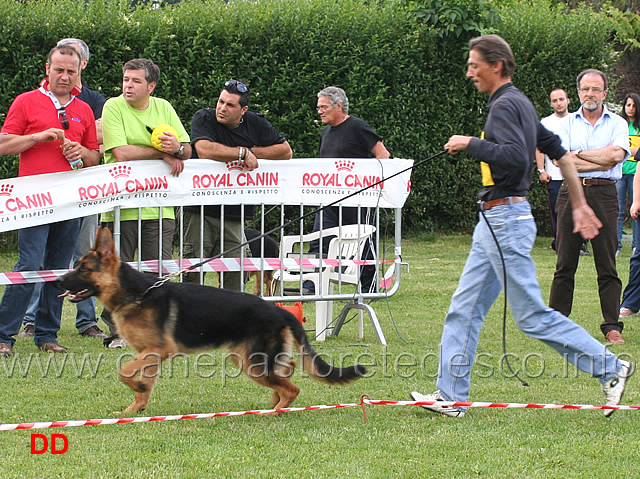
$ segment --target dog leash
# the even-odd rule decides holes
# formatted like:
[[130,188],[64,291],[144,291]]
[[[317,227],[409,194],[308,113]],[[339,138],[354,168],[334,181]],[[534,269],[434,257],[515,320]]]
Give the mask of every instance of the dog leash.
[[245,247],[250,243],[261,239],[275,232],[288,227],[297,222],[326,209],[336,205],[341,202],[383,183],[410,170],[414,169],[445,154],[449,150],[443,150],[406,168],[365,187],[328,204],[317,208],[296,218],[259,235],[250,241],[246,241],[238,245],[228,249],[210,258],[208,258],[198,263],[174,273],[170,273],[158,279],[158,281],[144,291],[140,297],[136,302],[139,303],[154,289],[161,287],[166,283],[182,274],[186,273],[199,267],[213,260],[228,254],[233,251]]

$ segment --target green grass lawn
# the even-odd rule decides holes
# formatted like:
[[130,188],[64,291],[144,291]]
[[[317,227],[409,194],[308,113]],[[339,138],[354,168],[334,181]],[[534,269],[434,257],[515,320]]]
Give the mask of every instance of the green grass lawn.
[[[277,418],[254,415],[250,416],[23,431],[0,431],[1,473],[2,478],[85,477],[201,477],[315,478],[388,477],[595,478],[640,477],[638,411],[620,411],[605,420],[602,411],[471,408],[463,419],[443,418],[416,407],[370,406],[365,425],[360,408],[287,413]],[[408,400],[410,391],[434,392],[437,354],[443,319],[469,249],[470,236],[426,237],[403,241],[403,259],[410,263],[410,272],[403,271],[401,291],[394,297],[374,304],[389,345],[379,345],[369,324],[365,323],[365,339],[358,338],[356,320],[345,324],[339,336],[313,346],[331,360],[351,364],[357,358],[368,367],[371,377],[340,387],[329,387],[296,373],[293,380],[302,390],[294,406],[358,402],[364,392],[374,399]],[[117,364],[128,359],[131,350],[106,350],[99,340],[78,337],[74,325],[75,307],[66,302],[59,341],[71,351],[62,370],[62,355],[46,369],[50,356],[38,352],[30,339],[18,339],[13,352],[20,354],[21,371],[15,357],[0,363],[0,424],[116,417],[131,403],[134,394],[116,378]],[[603,395],[597,380],[576,371],[550,348],[522,334],[508,318],[507,343],[512,365],[531,385],[523,388],[502,363],[502,296],[488,315],[480,340],[481,364],[474,369],[470,400],[481,401],[580,404],[603,404]],[[223,350],[209,355],[178,360],[164,368],[149,405],[139,416],[150,416],[262,409],[269,407],[271,392],[243,377],[225,363]],[[572,318],[600,340],[600,312],[593,258],[581,258]],[[547,238],[538,239],[533,253],[543,294],[547,299],[556,259]],[[67,435],[70,450],[62,455],[30,455],[30,433]],[[613,347],[614,352],[637,357],[640,350],[640,318],[628,319],[624,333],[627,345]],[[640,405],[640,383],[632,376],[623,403]],[[626,286],[628,275],[629,251],[627,242],[619,263],[619,275]],[[306,327],[313,330],[314,305],[305,303]],[[1,271],[9,271],[15,258],[0,257]]]

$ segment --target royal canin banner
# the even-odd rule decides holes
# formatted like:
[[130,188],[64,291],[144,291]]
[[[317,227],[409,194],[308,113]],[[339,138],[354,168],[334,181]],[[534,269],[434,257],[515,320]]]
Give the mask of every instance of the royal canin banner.
[[259,168],[249,172],[237,161],[225,163],[204,159],[190,159],[185,162],[185,169],[179,177],[171,177],[169,165],[161,160],[132,161],[80,169],[74,171],[0,180],[0,232],[29,227],[112,210],[116,207],[133,208],[151,206],[217,205],[248,204],[327,205],[371,185],[384,181],[342,202],[343,206],[402,208],[410,192],[410,170],[388,180],[384,179],[413,166],[413,160],[401,159],[330,159],[305,158],[283,161],[259,160]]

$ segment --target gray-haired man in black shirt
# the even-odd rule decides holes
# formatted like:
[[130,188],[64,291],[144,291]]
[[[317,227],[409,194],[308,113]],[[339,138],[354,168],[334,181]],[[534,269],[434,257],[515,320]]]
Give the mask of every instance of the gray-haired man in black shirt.
[[[317,93],[317,111],[321,119],[322,123],[326,125],[321,134],[319,153],[319,158],[372,158],[385,159],[390,157],[390,153],[383,143],[381,138],[367,122],[355,116],[349,114],[349,101],[344,89],[330,85]],[[341,225],[367,223],[368,210],[355,207],[345,207],[341,209],[336,205],[325,209],[321,214],[317,212],[314,221],[313,232],[324,230]],[[370,293],[374,288],[375,275],[377,268],[371,265],[362,267],[361,274],[361,291]],[[363,253],[363,259],[374,259],[374,254],[369,240]],[[315,240],[310,243],[309,253],[320,254],[320,240]],[[327,255],[330,241],[335,236],[323,236],[322,254]],[[306,295],[315,293],[315,287],[312,281],[305,281],[304,286]]]

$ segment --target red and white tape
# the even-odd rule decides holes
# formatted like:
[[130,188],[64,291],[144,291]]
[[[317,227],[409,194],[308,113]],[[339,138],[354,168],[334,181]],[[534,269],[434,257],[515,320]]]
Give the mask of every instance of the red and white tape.
[[640,410],[640,406],[634,406],[620,405],[616,406],[602,405],[566,404],[525,403],[507,403],[485,402],[464,402],[442,401],[403,401],[381,400],[373,400],[364,398],[363,403],[369,405],[406,406],[428,406],[436,403],[440,406],[476,408],[496,408],[541,409],[573,409],[596,410],[614,409],[617,410]]
[[0,424],[0,431],[7,430],[44,429],[50,428],[121,424],[152,422],[163,421],[172,421],[186,419],[203,419],[208,418],[250,415],[301,411],[327,409],[334,409],[358,406],[358,403],[350,403],[346,404],[322,405],[313,406],[258,410],[193,414],[161,416],[97,419],[41,422],[10,424]]
[[61,427],[71,427],[105,425],[139,423],[163,421],[172,421],[186,419],[198,419],[291,412],[319,410],[347,408],[361,405],[366,423],[365,405],[402,406],[419,406],[432,405],[436,403],[441,406],[477,408],[506,408],[529,409],[561,409],[602,410],[606,409],[625,410],[640,410],[640,406],[617,405],[619,406],[572,404],[508,403],[484,402],[423,401],[373,400],[363,395],[359,403],[348,403],[258,410],[210,413],[159,416],[78,420],[18,423],[14,424],[0,424],[0,431],[56,428]]
[[[203,272],[225,272],[275,270],[279,269],[294,270],[306,269],[311,270],[323,267],[345,267],[353,265],[365,266],[379,264],[374,260],[350,260],[324,259],[290,258],[281,259],[275,258],[244,258],[242,262],[239,258],[217,258],[202,265]],[[51,270],[16,272],[0,273],[0,285],[34,283],[54,281],[71,270],[61,269],[59,270]],[[201,262],[200,258],[192,258],[181,260],[163,260],[163,274],[176,273]],[[158,260],[150,260],[140,262],[140,271],[158,273]],[[138,269],[138,262],[129,262],[131,266]],[[379,263],[392,263],[393,260],[379,261]],[[199,272],[200,268],[196,268],[193,272]]]

